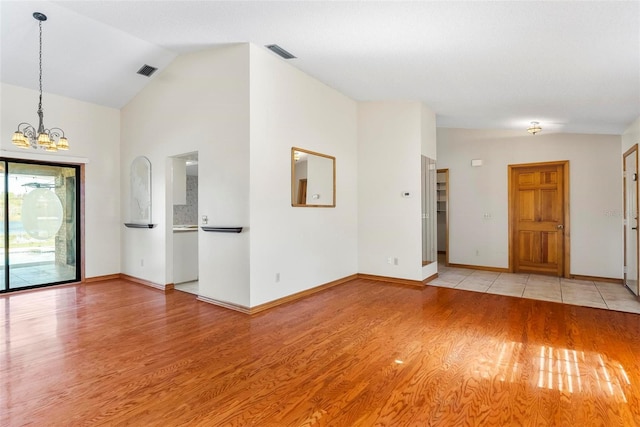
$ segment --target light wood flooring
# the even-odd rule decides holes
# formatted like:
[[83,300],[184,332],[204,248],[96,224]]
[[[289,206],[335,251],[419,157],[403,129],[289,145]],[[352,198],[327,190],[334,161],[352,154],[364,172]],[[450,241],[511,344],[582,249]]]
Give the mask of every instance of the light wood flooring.
[[0,426],[134,425],[139,426],[640,426],[640,315],[434,286],[418,289],[358,279],[251,317],[195,300],[195,295],[177,291],[162,292],[136,284],[118,280],[0,295]]

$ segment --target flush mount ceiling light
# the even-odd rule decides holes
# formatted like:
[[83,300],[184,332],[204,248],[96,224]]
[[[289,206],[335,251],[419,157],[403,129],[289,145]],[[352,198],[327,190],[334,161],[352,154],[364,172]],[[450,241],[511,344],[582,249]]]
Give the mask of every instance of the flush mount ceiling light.
[[530,134],[535,135],[543,129],[539,126],[539,122],[535,121],[533,121],[532,120],[531,125],[527,130]]
[[39,100],[37,113],[39,117],[39,123],[37,129],[29,123],[23,122],[18,125],[18,129],[13,135],[12,140],[13,144],[21,148],[27,149],[31,148],[36,149],[41,148],[47,151],[69,150],[69,146],[68,141],[64,134],[63,130],[59,128],[45,129],[43,122],[42,95],[42,22],[47,20],[47,16],[36,11],[32,16],[38,21],[39,29]]

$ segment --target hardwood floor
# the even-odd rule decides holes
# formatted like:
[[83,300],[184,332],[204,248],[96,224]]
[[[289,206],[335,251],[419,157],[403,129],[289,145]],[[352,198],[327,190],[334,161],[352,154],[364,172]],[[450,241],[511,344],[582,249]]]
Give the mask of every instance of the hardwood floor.
[[640,426],[640,315],[437,287],[416,289],[360,279],[251,317],[194,300],[195,296],[174,290],[166,294],[140,285],[117,280],[86,285],[52,288],[0,296],[0,426],[66,426],[85,425],[190,426],[373,426],[515,426]]

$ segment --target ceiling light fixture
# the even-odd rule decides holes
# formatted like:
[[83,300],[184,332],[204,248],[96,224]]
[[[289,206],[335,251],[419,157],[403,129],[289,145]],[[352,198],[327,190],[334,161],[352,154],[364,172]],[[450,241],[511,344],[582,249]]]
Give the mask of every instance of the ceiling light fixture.
[[535,135],[543,129],[539,126],[539,122],[535,121],[531,121],[531,126],[526,130],[533,135]]
[[37,129],[29,123],[23,122],[18,125],[18,129],[13,135],[12,140],[13,144],[21,148],[27,149],[32,148],[36,149],[41,148],[47,151],[69,150],[69,146],[68,141],[64,134],[63,130],[59,128],[45,129],[43,122],[42,97],[42,22],[47,20],[47,16],[39,12],[34,12],[33,17],[38,20],[39,30],[39,101],[37,113],[39,117],[39,124]]

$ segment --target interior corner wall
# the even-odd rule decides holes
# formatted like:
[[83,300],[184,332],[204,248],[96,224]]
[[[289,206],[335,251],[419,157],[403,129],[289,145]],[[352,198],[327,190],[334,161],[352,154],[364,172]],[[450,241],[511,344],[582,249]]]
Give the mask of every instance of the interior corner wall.
[[249,141],[249,48],[247,44],[223,46],[180,56],[161,72],[128,104],[122,110],[122,218],[129,218],[129,167],[136,156],[147,156],[152,163],[152,194],[153,222],[159,225],[152,229],[135,229],[123,228],[122,273],[160,284],[173,283],[172,269],[168,267],[173,258],[172,237],[172,218],[167,216],[172,210],[172,189],[168,188],[170,170],[167,157],[198,151],[199,165],[198,216],[207,215],[211,226],[245,226],[245,231],[239,234],[217,233],[198,231],[198,239],[200,296],[242,306],[249,306],[249,232]]
[[[44,93],[46,125],[61,127],[68,138],[71,147],[69,151],[52,153],[38,151],[39,156],[53,162],[58,162],[67,157],[72,164],[74,157],[81,158],[86,161],[84,186],[85,218],[84,250],[85,256],[85,276],[89,278],[120,273],[120,230],[122,226],[120,219],[120,114],[119,110],[51,94]],[[38,92],[9,84],[2,83],[0,87],[1,97],[1,115],[0,128],[3,132],[0,142],[0,156],[19,158],[26,158],[37,151],[19,149],[11,144],[11,135],[19,123],[26,121],[36,124],[38,118],[35,112],[37,106]]]
[[635,144],[640,144],[640,117],[637,118],[625,131],[622,136],[621,152],[624,153]]
[[[421,188],[422,118],[422,103],[407,101],[391,102],[363,102],[358,105],[358,261],[359,273],[421,281],[423,277],[422,263]],[[403,192],[409,192],[412,197],[402,197]]]
[[[250,157],[250,203],[251,217],[250,248],[251,306],[255,306],[337,280],[357,273],[357,103],[261,48],[251,45],[250,81],[251,116]],[[291,207],[291,150],[293,146],[336,157],[336,208]]]
[[[533,136],[518,131],[454,129],[437,128],[438,168],[449,168],[449,262],[455,264],[503,268],[509,267],[508,242],[508,185],[507,166],[514,164],[568,160],[570,164],[570,192],[571,274],[618,279],[622,277],[623,254],[622,233],[622,163],[620,151],[621,137],[617,135],[569,134],[540,134]],[[482,167],[471,167],[471,159],[483,159]]]
[[436,119],[436,113],[423,105],[421,107],[421,154],[429,158],[436,160],[437,158],[437,142]]

